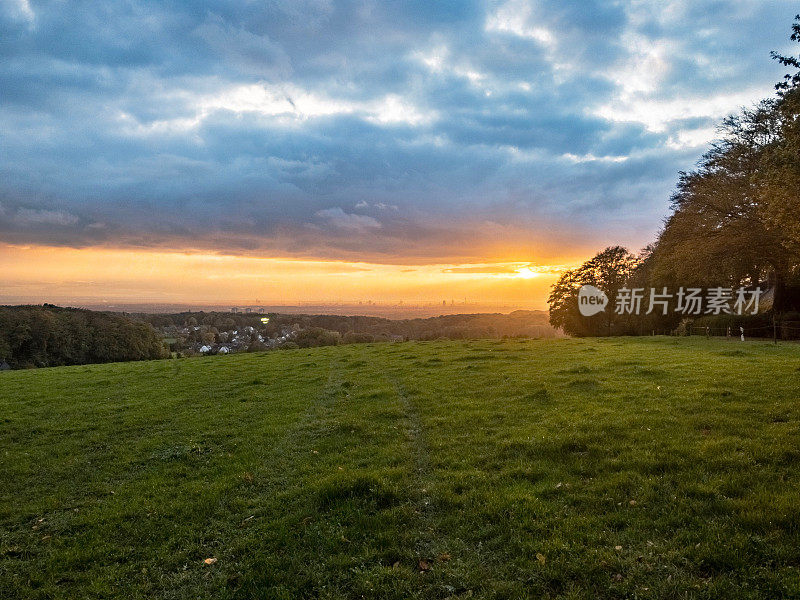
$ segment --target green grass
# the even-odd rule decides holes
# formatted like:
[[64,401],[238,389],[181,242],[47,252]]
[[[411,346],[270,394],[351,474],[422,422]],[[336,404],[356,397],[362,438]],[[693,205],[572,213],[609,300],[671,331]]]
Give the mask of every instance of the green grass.
[[19,371],[0,374],[0,598],[548,598],[777,598],[800,597],[800,346],[668,338],[439,342],[362,345],[165,361]]

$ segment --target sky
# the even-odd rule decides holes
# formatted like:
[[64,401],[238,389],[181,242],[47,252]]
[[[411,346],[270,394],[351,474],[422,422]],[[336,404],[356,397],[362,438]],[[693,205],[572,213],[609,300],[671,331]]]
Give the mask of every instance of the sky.
[[0,16],[0,302],[54,302],[294,303],[300,301],[429,301],[454,298],[541,308],[558,273],[614,243],[636,250],[655,239],[680,170],[690,170],[707,147],[721,118],[772,94],[784,70],[768,56],[771,49],[796,55],[787,35],[798,3],[787,1],[437,1],[366,1],[302,0],[184,2],[160,0],[106,2],[2,0]]

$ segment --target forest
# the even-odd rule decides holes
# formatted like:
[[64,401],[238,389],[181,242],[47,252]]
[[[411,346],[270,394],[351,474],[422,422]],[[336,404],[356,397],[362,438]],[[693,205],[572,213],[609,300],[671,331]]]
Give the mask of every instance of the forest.
[[13,368],[44,367],[83,364],[156,359],[170,356],[161,337],[150,324],[118,314],[62,307],[47,304],[40,306],[0,306],[0,364]]

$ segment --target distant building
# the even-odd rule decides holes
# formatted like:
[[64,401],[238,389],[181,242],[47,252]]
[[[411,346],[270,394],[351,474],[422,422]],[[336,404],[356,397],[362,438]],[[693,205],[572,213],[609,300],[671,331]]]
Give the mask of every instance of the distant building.
[[4,371],[11,370],[11,368],[9,364],[4,360],[1,362],[0,363],[0,371]]
[[231,310],[232,313],[239,313],[239,308],[237,307],[232,307]]

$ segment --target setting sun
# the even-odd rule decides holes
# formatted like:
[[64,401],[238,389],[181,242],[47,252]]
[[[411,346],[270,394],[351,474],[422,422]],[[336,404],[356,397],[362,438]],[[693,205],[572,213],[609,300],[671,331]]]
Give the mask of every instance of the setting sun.
[[515,277],[526,279],[530,279],[538,277],[540,273],[533,270],[529,267],[523,267],[517,271]]

